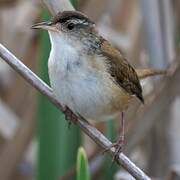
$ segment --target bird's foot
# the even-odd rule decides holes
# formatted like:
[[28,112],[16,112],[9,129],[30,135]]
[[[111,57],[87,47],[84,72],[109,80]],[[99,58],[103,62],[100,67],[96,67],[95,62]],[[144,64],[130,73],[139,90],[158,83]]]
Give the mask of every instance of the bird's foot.
[[68,122],[68,128],[70,128],[72,121],[75,125],[76,121],[77,123],[78,117],[74,112],[71,111],[73,110],[69,109],[66,105],[64,112],[65,116],[65,118]]
[[103,153],[107,153],[105,152],[112,150],[110,149],[115,148],[114,156],[113,157],[113,161],[112,159],[113,162],[118,160],[119,158],[119,154],[122,152],[124,144],[124,139],[121,135],[118,141],[114,143],[103,151]]

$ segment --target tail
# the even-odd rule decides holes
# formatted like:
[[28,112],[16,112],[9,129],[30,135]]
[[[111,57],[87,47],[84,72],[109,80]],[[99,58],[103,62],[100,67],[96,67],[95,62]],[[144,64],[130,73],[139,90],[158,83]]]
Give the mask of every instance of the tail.
[[167,73],[167,71],[166,70],[162,70],[150,69],[136,69],[136,72],[140,80],[143,79],[147,78],[148,77],[159,75],[166,75]]

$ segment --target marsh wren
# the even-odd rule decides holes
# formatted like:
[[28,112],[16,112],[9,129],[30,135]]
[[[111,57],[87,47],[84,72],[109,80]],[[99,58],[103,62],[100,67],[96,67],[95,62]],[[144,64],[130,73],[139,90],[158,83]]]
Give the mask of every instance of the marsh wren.
[[[114,47],[98,33],[94,23],[88,17],[81,13],[76,11],[66,11],[58,13],[50,22],[44,22],[34,25],[33,28],[38,29],[43,29],[48,30],[51,43],[51,50],[48,63],[50,82],[55,94],[55,95],[64,107],[69,107],[75,114],[79,114],[85,118],[97,121],[99,121],[111,119],[127,109],[129,104],[134,97],[136,97],[143,103],[144,101],[142,93],[142,87],[141,87],[138,75],[142,78],[148,75],[153,75],[157,73],[149,71],[136,71],[129,63],[119,50]],[[124,139],[124,118],[122,113],[121,129],[122,127],[121,135],[116,146],[117,147],[116,152],[120,153]]]

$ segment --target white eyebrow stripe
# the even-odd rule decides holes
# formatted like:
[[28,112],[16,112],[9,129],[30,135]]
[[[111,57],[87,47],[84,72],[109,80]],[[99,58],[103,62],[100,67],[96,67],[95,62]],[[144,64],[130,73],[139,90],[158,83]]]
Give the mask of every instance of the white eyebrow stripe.
[[72,19],[67,21],[70,23],[70,22],[76,24],[81,24],[88,25],[89,24],[86,20],[76,19]]

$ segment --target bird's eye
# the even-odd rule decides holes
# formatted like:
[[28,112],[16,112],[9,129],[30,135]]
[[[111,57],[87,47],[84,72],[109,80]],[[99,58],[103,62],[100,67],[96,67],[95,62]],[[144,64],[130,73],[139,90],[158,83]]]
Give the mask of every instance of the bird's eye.
[[68,23],[67,27],[68,29],[69,30],[75,29],[73,28],[75,27],[74,23]]

